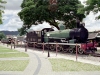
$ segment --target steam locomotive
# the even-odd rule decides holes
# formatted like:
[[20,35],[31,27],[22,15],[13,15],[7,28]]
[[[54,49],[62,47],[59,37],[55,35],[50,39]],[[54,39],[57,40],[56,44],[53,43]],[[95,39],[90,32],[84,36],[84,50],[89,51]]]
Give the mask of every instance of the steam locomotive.
[[50,49],[51,50],[55,50],[56,48],[55,44],[50,44],[51,43],[57,43],[60,45],[57,47],[59,51],[66,51],[72,53],[74,53],[76,50],[76,42],[78,45],[78,52],[79,54],[88,53],[94,53],[96,50],[97,52],[96,43],[94,39],[88,39],[88,30],[82,25],[79,26],[78,24],[77,28],[69,29],[65,29],[64,25],[59,25],[60,30],[56,31],[53,30],[55,29],[49,28],[45,28],[40,31],[36,31],[30,30],[28,31],[26,37],[27,35],[26,40],[28,44],[28,46],[33,46],[34,41],[36,43],[35,46],[38,47],[40,46],[41,48],[41,44],[38,43],[46,43],[50,42],[49,43],[49,44],[50,45],[46,44],[46,47]]

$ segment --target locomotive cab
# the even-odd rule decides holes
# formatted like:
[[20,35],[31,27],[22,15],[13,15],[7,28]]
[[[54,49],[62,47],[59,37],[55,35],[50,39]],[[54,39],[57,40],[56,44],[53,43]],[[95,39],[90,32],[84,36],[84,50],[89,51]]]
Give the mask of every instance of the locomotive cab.
[[35,42],[39,43],[43,42],[44,36],[44,34],[50,31],[55,31],[53,29],[49,28],[45,28],[40,31],[36,31],[29,29],[27,32],[27,39],[26,37],[27,42]]
[[45,28],[41,30],[41,42],[43,43],[45,38],[44,37],[47,32],[50,32],[55,30],[51,28]]
[[97,46],[100,47],[100,31],[98,34],[97,32],[96,41],[98,44]]

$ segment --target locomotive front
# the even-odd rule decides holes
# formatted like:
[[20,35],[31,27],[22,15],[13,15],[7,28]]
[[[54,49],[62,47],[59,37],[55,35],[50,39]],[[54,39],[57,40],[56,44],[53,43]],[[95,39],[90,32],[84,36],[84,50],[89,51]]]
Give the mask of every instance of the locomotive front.
[[88,37],[88,30],[84,27],[80,27],[82,28],[77,28],[71,29],[69,34],[71,39],[76,39],[76,43],[85,43],[87,41]]

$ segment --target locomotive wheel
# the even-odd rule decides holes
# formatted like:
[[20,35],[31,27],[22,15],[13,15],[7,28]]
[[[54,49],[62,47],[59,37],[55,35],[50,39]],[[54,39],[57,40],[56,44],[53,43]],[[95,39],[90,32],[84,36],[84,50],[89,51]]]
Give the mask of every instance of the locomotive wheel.
[[36,45],[34,46],[38,48],[38,44],[36,43],[32,46]]
[[54,51],[55,49],[55,45],[50,45],[50,50]]
[[37,48],[41,48],[43,46],[39,44],[36,45]]
[[93,49],[92,51],[91,49],[91,53],[95,53],[96,50]]
[[51,45],[46,44],[45,46],[48,50],[50,47],[49,46]]
[[78,51],[79,54],[84,54],[84,50],[79,48]]
[[69,51],[68,49],[69,53],[74,53],[73,49],[69,49]]
[[62,52],[65,52],[65,50],[62,46]]
[[57,49],[58,51],[62,51],[62,46],[58,46]]

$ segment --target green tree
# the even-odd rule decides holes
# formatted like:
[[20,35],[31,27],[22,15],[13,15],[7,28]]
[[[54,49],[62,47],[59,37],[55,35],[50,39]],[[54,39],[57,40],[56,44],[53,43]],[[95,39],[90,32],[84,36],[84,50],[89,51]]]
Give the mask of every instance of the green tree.
[[19,29],[18,30],[20,36],[24,35],[24,33],[25,35],[27,30],[25,26]]
[[0,32],[0,40],[7,37],[6,36],[4,33]]
[[3,9],[5,8],[3,7],[5,6],[1,5],[6,3],[6,1],[0,0],[0,24],[2,24],[2,13],[4,13]]
[[[82,21],[83,18],[85,18],[84,11],[84,7],[79,0],[57,0],[57,9],[54,11],[52,11],[53,7],[54,9],[55,7],[54,5],[50,6],[49,1],[50,0],[23,0],[22,4],[21,5],[22,10],[18,13],[18,14],[20,18],[23,22],[23,26],[21,26],[28,29],[30,28],[32,24],[37,25],[43,23],[45,21],[56,27],[58,29],[59,29],[57,20],[62,21],[66,22],[65,23],[64,25],[69,28],[72,28],[76,26],[75,23],[77,18],[78,19]],[[19,30],[23,30],[23,28],[22,28]],[[51,10],[50,9],[51,6]]]
[[[85,9],[87,16],[91,11],[95,14],[99,12],[100,12],[100,0],[88,0],[84,3],[86,3],[86,5]],[[96,17],[96,19],[100,19],[100,15]]]

